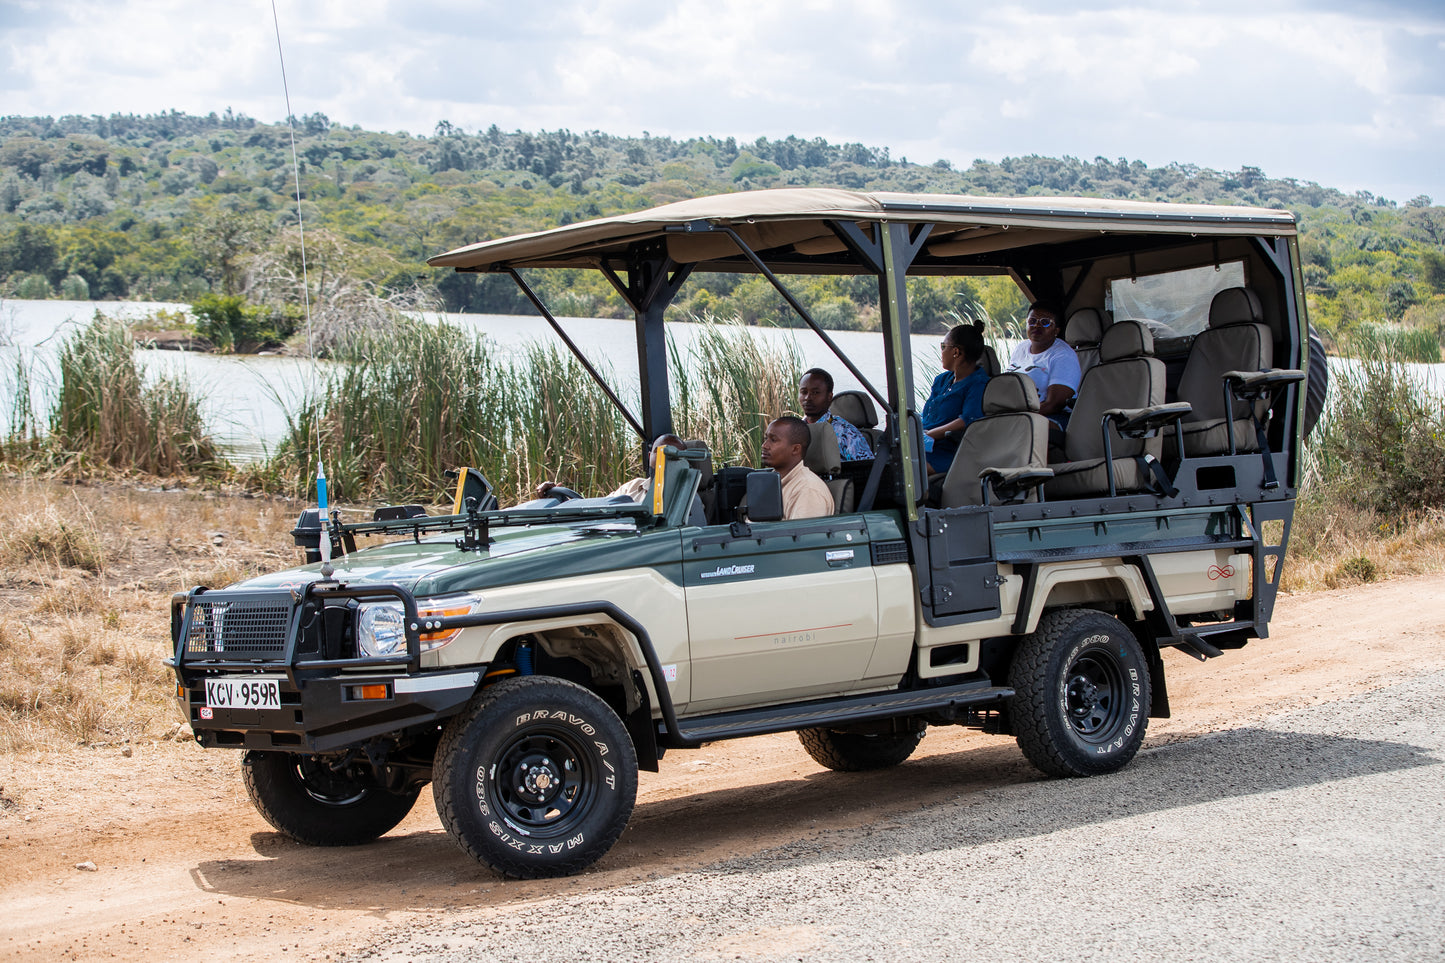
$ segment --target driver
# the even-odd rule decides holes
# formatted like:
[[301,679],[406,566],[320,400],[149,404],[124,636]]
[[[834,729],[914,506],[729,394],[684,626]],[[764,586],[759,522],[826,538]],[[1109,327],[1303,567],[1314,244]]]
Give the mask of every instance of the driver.
[[[624,496],[640,503],[648,494],[652,480],[652,474],[655,470],[656,451],[659,447],[670,445],[679,449],[686,447],[685,443],[675,434],[665,433],[656,438],[649,449],[648,464],[649,471],[647,475],[631,479],[610,493],[607,497]],[[559,484],[555,481],[545,481],[538,485],[534,493],[537,498],[547,497],[549,492]]]

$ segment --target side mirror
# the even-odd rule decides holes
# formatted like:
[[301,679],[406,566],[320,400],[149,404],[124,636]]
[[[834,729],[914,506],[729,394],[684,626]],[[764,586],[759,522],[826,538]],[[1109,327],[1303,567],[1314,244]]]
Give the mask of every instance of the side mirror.
[[781,476],[773,471],[753,471],[746,476],[746,513],[750,522],[777,521],[783,519],[783,511],[781,487]]

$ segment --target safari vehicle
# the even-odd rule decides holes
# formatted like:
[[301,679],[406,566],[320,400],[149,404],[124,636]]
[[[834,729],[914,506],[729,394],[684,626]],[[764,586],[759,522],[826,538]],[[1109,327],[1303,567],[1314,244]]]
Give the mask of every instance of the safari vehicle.
[[[1031,763],[1054,777],[1117,771],[1137,753],[1150,718],[1169,715],[1163,648],[1209,659],[1267,634],[1298,487],[1309,352],[1295,220],[1287,211],[1064,198],[1003,198],[787,189],[708,197],[464,247],[432,258],[433,266],[510,274],[570,347],[566,334],[519,272],[523,269],[599,270],[635,313],[641,410],[623,410],[643,441],[672,430],[664,314],[683,282],[696,272],[757,272],[777,289],[862,388],[834,401],[874,441],[874,458],[822,467],[839,509],[829,517],[783,520],[776,474],[743,466],[715,469],[705,449],[664,447],[641,503],[555,492],[547,499],[499,509],[480,476],[463,474],[453,515],[427,516],[396,507],[356,525],[311,513],[295,531],[314,564],[217,590],[200,587],[173,599],[174,667],[181,704],[201,746],[242,749],[245,784],[260,813],[281,832],[309,844],[360,844],[400,822],[429,781],[443,825],[467,853],[507,876],[574,874],[605,855],[633,811],[639,769],[657,771],[665,752],[756,734],[793,731],[821,765],[848,772],[902,764],[932,726],[961,725],[1014,736]],[[909,276],[1007,274],[1028,298],[1052,297],[1066,306],[1065,334],[1086,368],[1062,449],[1050,455],[1036,391],[1025,376],[1002,374],[991,381],[984,419],[968,427],[948,480],[928,491],[910,345]],[[875,385],[789,293],[789,274],[860,274],[877,280],[882,316],[876,347],[886,375]],[[315,564],[328,546],[335,566]]]

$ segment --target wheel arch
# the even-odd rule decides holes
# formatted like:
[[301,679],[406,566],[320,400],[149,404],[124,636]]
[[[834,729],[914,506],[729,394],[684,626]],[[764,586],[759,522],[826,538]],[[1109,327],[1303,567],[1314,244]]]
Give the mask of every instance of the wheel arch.
[[1045,612],[1063,608],[1093,608],[1103,612],[1102,603],[1123,605],[1132,616],[1124,621],[1142,621],[1154,607],[1145,578],[1137,567],[1118,558],[1039,563],[1032,581],[1032,591],[1024,592],[1025,609],[1016,613],[1014,635],[1026,635],[1035,631]]
[[[661,755],[651,709],[658,702],[639,640],[633,633],[606,615],[514,621],[496,625],[485,647],[490,656],[485,660],[492,667],[482,681],[482,688],[520,674],[554,675],[579,684],[606,702],[623,722],[631,736],[639,768],[656,772]],[[523,644],[535,646],[530,672],[523,670],[516,653]],[[583,676],[562,670],[567,663],[581,665],[586,671]]]

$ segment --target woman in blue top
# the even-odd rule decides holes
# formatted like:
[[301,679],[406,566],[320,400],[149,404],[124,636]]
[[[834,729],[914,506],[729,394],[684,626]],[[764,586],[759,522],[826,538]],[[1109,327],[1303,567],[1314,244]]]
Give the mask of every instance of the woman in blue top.
[[966,425],[982,417],[982,398],[989,375],[980,364],[985,349],[981,322],[971,325],[958,325],[949,330],[941,344],[941,359],[944,370],[932,383],[931,393],[921,413],[921,422],[930,446],[926,456],[931,473],[946,473],[959,447],[958,435],[949,437],[950,433],[962,432]]

